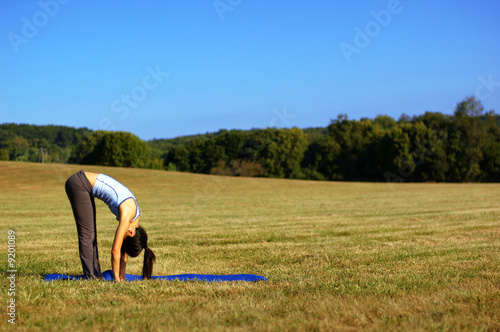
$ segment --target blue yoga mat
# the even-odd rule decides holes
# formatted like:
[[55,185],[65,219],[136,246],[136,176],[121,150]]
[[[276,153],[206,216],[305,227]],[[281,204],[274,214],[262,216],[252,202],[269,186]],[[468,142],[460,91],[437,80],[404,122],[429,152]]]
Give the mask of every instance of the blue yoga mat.
[[[183,281],[194,280],[212,282],[244,281],[252,282],[262,280],[267,281],[266,277],[250,274],[224,275],[214,275],[192,274],[180,274],[182,275],[160,276],[152,276],[151,279],[172,281],[175,280]],[[84,275],[72,276],[61,274],[47,274],[44,279],[44,281],[71,280],[84,280]],[[114,281],[112,270],[106,270],[103,274],[104,279],[108,281]],[[142,276],[127,274],[125,276],[126,281],[133,281],[142,280]]]

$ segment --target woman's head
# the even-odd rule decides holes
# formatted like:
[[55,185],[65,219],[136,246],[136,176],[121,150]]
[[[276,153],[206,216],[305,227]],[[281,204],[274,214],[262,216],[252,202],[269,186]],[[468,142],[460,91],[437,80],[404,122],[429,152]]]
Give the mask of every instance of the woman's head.
[[150,279],[152,274],[153,264],[155,261],[156,257],[152,250],[147,246],[148,237],[146,231],[140,226],[136,229],[134,237],[126,237],[123,242],[122,246],[121,251],[132,257],[137,257],[141,253],[142,249],[145,249],[144,258],[143,271],[142,275],[143,279]]

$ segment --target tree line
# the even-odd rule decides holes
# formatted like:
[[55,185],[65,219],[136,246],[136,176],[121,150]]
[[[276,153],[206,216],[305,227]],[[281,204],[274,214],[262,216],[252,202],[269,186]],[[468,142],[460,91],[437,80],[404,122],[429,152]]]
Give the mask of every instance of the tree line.
[[496,182],[500,181],[500,117],[492,111],[485,112],[481,102],[471,96],[458,103],[453,115],[430,112],[414,117],[403,115],[397,121],[388,116],[378,116],[373,119],[350,120],[346,115],[340,115],[325,128],[291,129],[220,130],[216,133],[144,142],[131,133],[121,132],[95,131],[58,126],[37,126],[6,124],[0,125],[0,160],[14,160],[40,162],[53,162],[148,168],[219,175],[321,180],[365,181],[383,181]]

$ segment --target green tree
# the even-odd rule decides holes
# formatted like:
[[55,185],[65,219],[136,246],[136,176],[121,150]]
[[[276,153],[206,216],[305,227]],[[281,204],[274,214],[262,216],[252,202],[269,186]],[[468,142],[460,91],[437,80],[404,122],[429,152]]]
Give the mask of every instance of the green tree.
[[300,165],[307,147],[307,139],[302,130],[298,128],[287,129],[283,129],[268,128],[268,129],[255,131],[252,141],[255,141],[256,157],[256,161],[262,165],[266,171],[268,176],[280,178],[299,178],[301,175],[301,169]]
[[195,139],[187,145],[188,151],[188,158],[190,167],[189,171],[197,173],[207,173],[209,168],[205,159],[204,153],[205,141],[199,139]]
[[188,147],[184,145],[180,145],[172,148],[169,151],[165,156],[164,161],[165,159],[165,165],[168,169],[184,172],[188,172],[192,170],[190,164]]
[[348,120],[346,115],[339,115],[336,120],[332,121],[328,128],[329,135],[340,145],[340,152],[338,158],[336,159],[340,174],[344,180],[367,180],[370,175],[378,174],[382,171],[376,167],[374,162],[376,157],[376,140],[383,136],[385,131],[379,127],[375,125],[373,121],[367,119],[363,119],[359,121],[352,120]]
[[485,114],[485,118],[484,120],[486,133],[485,136],[485,142],[482,149],[483,155],[483,159],[480,164],[480,167],[482,171],[482,180],[492,182],[500,182],[500,116],[496,115],[491,111]]
[[387,176],[388,172],[394,174],[406,181],[415,171],[415,164],[410,151],[410,138],[407,131],[412,125],[404,122],[390,127],[385,127],[387,130],[376,129],[373,141],[365,150],[367,155],[371,150],[375,154],[372,160],[372,167],[373,173],[366,173],[369,179],[377,181],[383,180],[388,181]]
[[482,149],[485,142],[485,136],[484,123],[482,119],[484,114],[484,109],[481,102],[472,97],[468,97],[461,102],[457,104],[454,115],[457,134],[453,138],[452,143],[455,154],[458,173],[455,178],[460,181],[473,181],[479,179],[481,175],[480,163],[483,158],[483,154]]
[[122,132],[97,131],[88,136],[84,140],[79,146],[77,152],[83,164],[92,164],[96,165],[141,168],[147,167],[150,163],[150,150],[146,143],[131,133]]
[[225,152],[226,146],[217,141],[216,139],[212,138],[211,140],[204,142],[202,146],[200,146],[200,152],[201,158],[200,167],[198,171],[199,172],[207,174],[211,171],[213,167],[217,165],[221,161],[226,163],[228,162],[228,158]]
[[71,158],[70,159],[70,163],[81,164],[98,164],[99,158],[100,158],[98,149],[96,150],[97,146],[102,143],[101,142],[104,136],[111,132],[101,131],[96,131],[89,134],[83,138],[78,144],[74,146]]
[[323,136],[309,145],[304,155],[303,168],[303,172],[306,178],[317,180],[343,180],[343,174],[340,173],[337,163],[337,159],[340,155],[341,149],[340,145],[330,136]]
[[386,115],[378,115],[374,120],[374,124],[385,130],[390,130],[397,126],[397,122],[391,117]]

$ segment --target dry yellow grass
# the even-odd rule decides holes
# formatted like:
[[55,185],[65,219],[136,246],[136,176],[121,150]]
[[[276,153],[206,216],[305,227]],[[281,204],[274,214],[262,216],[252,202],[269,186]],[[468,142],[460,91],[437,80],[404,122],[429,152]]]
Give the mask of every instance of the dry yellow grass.
[[[0,162],[0,198],[2,209],[0,224],[3,243],[7,243],[7,231],[12,228],[16,233],[16,279],[17,328],[21,330],[180,330],[278,331],[287,330],[401,330],[470,330],[487,331],[500,330],[500,207],[500,184],[404,184],[321,182],[219,177],[148,170],[66,165]],[[210,274],[254,273],[267,277],[269,282],[247,283],[221,283],[153,281],[118,284],[106,282],[43,282],[42,277],[48,273],[80,274],[76,230],[64,189],[65,179],[82,168],[90,171],[107,173],[127,185],[138,198],[142,211],[141,223],[150,234],[150,244],[158,258],[153,274],[205,273]],[[110,269],[109,256],[116,222],[103,202],[97,201],[99,250],[103,270]],[[140,274],[142,259],[130,260],[127,273]],[[7,280],[3,277],[1,300],[4,306],[9,299]],[[7,270],[7,249],[2,253],[0,263]],[[8,316],[4,315],[0,330],[9,329]]]

